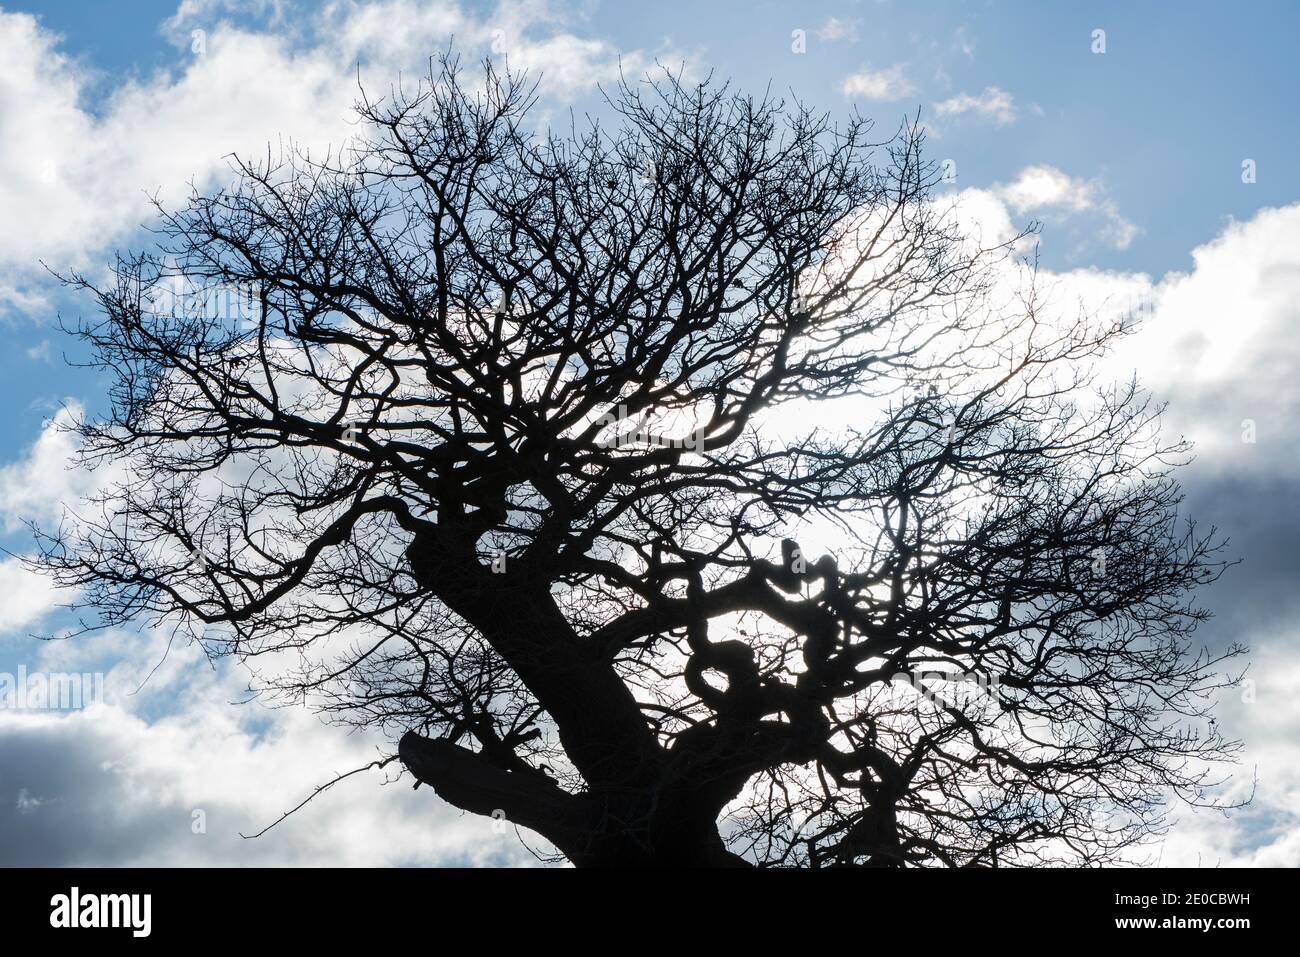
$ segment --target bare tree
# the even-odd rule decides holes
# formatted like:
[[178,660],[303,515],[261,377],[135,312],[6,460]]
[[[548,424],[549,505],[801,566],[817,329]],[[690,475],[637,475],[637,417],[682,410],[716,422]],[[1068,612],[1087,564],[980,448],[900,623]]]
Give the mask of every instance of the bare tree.
[[[1011,270],[1016,242],[980,248],[941,201],[914,122],[879,140],[859,116],[839,126],[805,108],[667,74],[621,85],[605,99],[616,131],[590,119],[541,133],[527,125],[535,88],[486,64],[486,82],[467,89],[453,60],[439,59],[419,88],[357,103],[363,134],[337,155],[237,161],[233,186],[159,213],[155,247],[117,259],[114,283],[66,278],[98,299],[95,319],[71,326],[113,380],[111,412],[75,424],[86,466],[117,466],[108,489],[41,539],[42,567],[81,592],[93,628],[146,619],[249,663],[256,688],[392,734],[404,769],[456,807],[531,828],[577,865],[981,865],[1106,861],[1165,824],[1170,797],[1204,803],[1215,765],[1237,751],[1208,718],[1223,659],[1196,644],[1193,587],[1219,575],[1218,543],[1182,518],[1171,472],[1188,450],[1159,438],[1157,406],[1135,386],[1095,385],[1090,366],[1128,325],[1045,303],[1031,261]],[[180,279],[197,289],[245,289],[257,306],[245,322],[160,298]],[[793,535],[837,543],[805,556]],[[818,419],[848,407],[857,419],[845,428]]]

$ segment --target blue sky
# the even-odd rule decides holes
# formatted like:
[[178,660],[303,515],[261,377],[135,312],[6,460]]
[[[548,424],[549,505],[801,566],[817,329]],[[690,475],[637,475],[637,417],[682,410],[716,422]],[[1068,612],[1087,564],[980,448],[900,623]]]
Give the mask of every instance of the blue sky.
[[[177,198],[191,176],[203,186],[220,182],[226,152],[254,149],[283,132],[317,144],[343,136],[355,69],[383,84],[456,37],[463,54],[476,58],[498,44],[513,60],[542,74],[545,116],[600,107],[593,83],[661,61],[701,74],[713,71],[754,92],[769,86],[841,117],[854,106],[888,130],[917,109],[930,129],[930,157],[956,163],[951,193],[968,192],[1014,223],[1042,220],[1042,263],[1067,285],[1104,297],[1143,294],[1158,303],[1151,331],[1126,360],[1171,403],[1171,423],[1202,442],[1202,458],[1187,477],[1190,503],[1225,528],[1246,565],[1211,596],[1221,620],[1208,641],[1248,640],[1274,681],[1290,681],[1300,640],[1288,624],[1297,568],[1293,535],[1300,527],[1300,488],[1291,475],[1300,422],[1294,277],[1300,274],[1300,123],[1294,119],[1300,8],[1293,4],[936,2],[486,3],[339,2],[321,5],[263,0],[140,0],[131,4],[4,2],[0,9],[0,169],[0,394],[10,414],[0,417],[0,483],[5,547],[20,552],[30,547],[19,520],[46,517],[85,482],[58,470],[65,449],[45,422],[67,400],[96,409],[104,391],[96,375],[64,365],[57,315],[73,321],[86,304],[66,296],[38,264],[96,272],[118,247],[140,242],[146,190]],[[362,744],[336,741],[297,718],[226,715],[218,703],[237,698],[238,679],[179,655],[164,673],[172,691],[123,704],[119,737],[184,750],[186,729],[220,727],[236,740],[222,766],[232,781],[265,780],[272,794],[262,804],[222,790],[231,821],[261,821],[347,761]],[[1291,744],[1300,725],[1292,706],[1233,707],[1224,716],[1250,743],[1246,770],[1264,768],[1258,809],[1227,825],[1192,818],[1176,831],[1165,862],[1300,863],[1299,782]],[[0,618],[0,672],[35,659],[27,632],[49,630],[61,621],[41,587],[8,568],[0,576],[10,612]],[[303,831],[255,853],[232,841],[196,851],[181,834],[136,855],[151,862],[332,861]],[[403,795],[396,810],[361,820],[342,801],[321,814],[359,835],[341,859],[380,863],[361,849],[368,827],[424,835],[423,806]],[[415,862],[525,860],[455,824],[444,842],[422,847]],[[71,782],[0,761],[0,803],[22,790],[31,816]],[[161,650],[151,637],[112,636],[86,659],[143,676]],[[186,821],[185,800],[118,815],[136,841],[152,815]],[[58,736],[54,727],[27,727],[6,737],[0,725],[0,754],[31,754],[31,735]],[[290,734],[310,735],[329,760],[283,757]],[[160,766],[103,784],[113,792],[169,780]],[[1261,422],[1259,445],[1246,448],[1235,438],[1245,417]],[[106,839],[99,859],[123,860],[119,844]],[[177,708],[176,688],[206,703]],[[1255,182],[1242,182],[1246,160],[1254,161]]]
[[[575,6],[575,33],[603,38],[618,49],[678,54],[700,69],[712,68],[748,89],[788,89],[821,108],[838,112],[850,105],[840,88],[845,77],[867,65],[879,69],[901,64],[917,92],[886,104],[858,100],[859,107],[885,124],[916,108],[928,109],[954,93],[998,86],[1013,95],[1022,118],[1007,126],[960,124],[933,147],[958,159],[963,181],[975,186],[1006,178],[1031,161],[1051,163],[1078,177],[1103,177],[1120,207],[1144,232],[1123,255],[1094,250],[1095,264],[1156,272],[1186,267],[1190,247],[1212,235],[1226,216],[1245,217],[1258,208],[1294,200],[1300,128],[1286,121],[1296,80],[1293,59],[1300,12],[1293,3],[1122,3],[899,2],[868,0],[857,3],[590,3]],[[128,6],[67,2],[5,3],[4,10],[30,12],[63,38],[60,48],[99,74],[98,92],[104,94],[127,77],[184,67],[190,51],[165,35],[160,25],[177,10],[175,2],[141,0]],[[1241,189],[1239,163],[1255,157],[1262,171],[1254,189]],[[249,27],[274,18],[240,13],[238,6],[217,16]],[[821,39],[816,34],[833,18],[852,31],[843,39]],[[292,5],[285,5],[278,30],[304,32]],[[791,53],[791,30],[809,33],[807,55]],[[1092,30],[1106,30],[1106,54],[1092,54]],[[1048,257],[1068,254],[1048,247]]]
[[[601,38],[613,51],[638,51],[702,71],[713,69],[751,91],[770,86],[837,114],[855,106],[887,128],[915,109],[936,126],[930,155],[956,161],[959,187],[1007,182],[1029,164],[1048,164],[1077,179],[1094,182],[1136,232],[1123,250],[1096,238],[1085,223],[1039,211],[1050,228],[1041,251],[1046,265],[1140,271],[1156,276],[1190,267],[1189,250],[1213,237],[1227,220],[1295,200],[1299,188],[1300,124],[1287,121],[1294,86],[1293,39],[1300,24],[1300,9],[1288,3],[1259,3],[1246,10],[1227,4],[938,2],[921,4],[869,0],[857,3],[699,3],[551,5],[575,35]],[[34,14],[84,81],[80,108],[99,116],[121,84],[185,70],[193,59],[187,30],[223,21],[254,31],[267,30],[304,49],[319,39],[305,5],[260,3],[197,4],[202,13],[180,28],[166,26],[178,5],[162,0],[142,0],[126,8],[108,3],[4,3],[2,10]],[[11,346],[0,359],[7,407],[39,410],[86,380],[27,353],[31,349],[56,361],[64,345],[51,336],[46,316],[11,307],[4,311]],[[1005,91],[1013,102],[1014,121],[1002,124],[965,115],[945,122],[935,116],[935,105],[965,93],[977,97],[990,88]],[[844,95],[846,77],[898,67],[907,92],[884,101]],[[31,441],[40,416],[9,416],[0,421],[0,444]],[[1257,182],[1241,183],[1241,163],[1248,158],[1257,162]],[[806,54],[792,53],[794,30],[806,31]],[[565,102],[593,106],[588,91],[575,91]],[[1095,29],[1105,30],[1105,54],[1093,53]],[[466,4],[490,18],[491,4]],[[141,182],[139,191],[164,184]]]

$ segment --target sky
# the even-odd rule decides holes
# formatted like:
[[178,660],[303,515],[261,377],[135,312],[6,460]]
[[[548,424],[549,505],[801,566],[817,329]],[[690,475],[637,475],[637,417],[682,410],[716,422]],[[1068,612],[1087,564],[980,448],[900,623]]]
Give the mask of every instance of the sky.
[[[944,185],[980,227],[1001,234],[1038,221],[1041,265],[1062,292],[1104,309],[1138,300],[1152,306],[1143,329],[1107,367],[1118,377],[1133,371],[1169,405],[1167,429],[1195,440],[1199,458],[1183,473],[1188,513],[1223,530],[1241,563],[1203,596],[1216,615],[1200,636],[1211,649],[1239,641],[1251,646],[1249,684],[1221,701],[1220,726],[1247,746],[1226,795],[1254,800],[1235,813],[1183,811],[1149,855],[1164,865],[1293,866],[1300,864],[1300,560],[1300,479],[1295,468],[1300,416],[1300,128],[1293,115],[1300,8],[1293,4],[906,2],[499,2],[384,0],[311,4],[280,0],[138,0],[132,4],[0,2],[0,400],[0,544],[13,556],[32,549],[26,520],[49,522],[98,479],[66,467],[74,450],[57,426],[64,409],[102,409],[105,381],[75,364],[75,346],[58,328],[90,309],[53,280],[48,270],[102,273],[116,249],[141,245],[152,195],[166,203],[224,182],[230,153],[249,155],[286,136],[319,151],[344,141],[358,82],[382,89],[452,43],[467,60],[489,55],[541,79],[540,121],[565,123],[569,111],[600,111],[599,86],[662,64],[799,100],[841,118],[855,108],[888,132],[919,112],[930,156],[952,174]],[[69,626],[61,595],[10,557],[0,557],[0,672],[104,672],[104,700],[77,713],[0,711],[0,864],[278,864],[474,865],[536,863],[520,838],[376,770],[347,779],[261,838],[246,840],[333,776],[374,760],[386,742],[324,726],[310,713],[243,702],[248,676],[142,627],[75,641],[36,641]]]

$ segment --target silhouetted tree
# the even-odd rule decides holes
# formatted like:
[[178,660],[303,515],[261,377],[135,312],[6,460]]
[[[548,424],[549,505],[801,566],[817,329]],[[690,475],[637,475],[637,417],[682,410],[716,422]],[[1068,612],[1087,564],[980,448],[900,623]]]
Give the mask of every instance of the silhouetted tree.
[[[256,689],[313,705],[341,722],[387,729],[407,772],[457,807],[531,828],[577,865],[985,865],[1106,860],[1163,825],[1170,795],[1202,802],[1213,764],[1234,754],[1206,717],[1222,661],[1195,645],[1192,588],[1221,572],[1216,543],[1183,520],[1170,471],[1187,449],[1159,440],[1157,407],[1134,385],[1094,388],[1088,368],[1127,324],[1049,308],[1015,242],[981,249],[942,202],[915,123],[877,142],[861,117],[838,126],[808,110],[671,75],[620,85],[605,100],[617,130],[575,119],[563,133],[527,126],[535,89],[486,65],[486,82],[469,91],[445,58],[417,89],[359,101],[362,136],[323,160],[301,152],[236,165],[233,186],[159,213],[156,247],[118,259],[111,284],[67,277],[98,298],[97,317],[73,326],[113,381],[111,412],[76,423],[85,464],[116,468],[105,492],[42,538],[42,567],[81,590],[92,628],[148,619],[250,663]],[[163,295],[181,279],[193,290],[245,290],[256,306],[244,323]]]

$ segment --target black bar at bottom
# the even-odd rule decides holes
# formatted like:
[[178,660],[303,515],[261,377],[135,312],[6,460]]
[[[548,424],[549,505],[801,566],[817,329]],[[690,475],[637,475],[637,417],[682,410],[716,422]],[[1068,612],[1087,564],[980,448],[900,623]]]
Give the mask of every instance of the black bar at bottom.
[[840,940],[861,945],[889,928],[920,945],[1014,938],[1063,944],[1091,940],[1177,941],[1180,947],[1194,936],[1218,948],[1246,942],[1262,930],[1276,935],[1292,928],[1293,870],[1010,870],[971,872],[879,871],[765,872],[581,872],[564,869],[505,870],[232,869],[0,869],[0,922],[8,943],[33,937],[54,942],[135,946],[150,942],[249,945],[271,943],[336,947],[348,942],[383,946],[408,938],[423,950],[440,951],[463,933],[471,950],[476,937],[495,948],[514,939],[521,946],[557,946],[590,936],[601,926],[607,948],[685,936],[695,943],[737,932],[819,949]]

